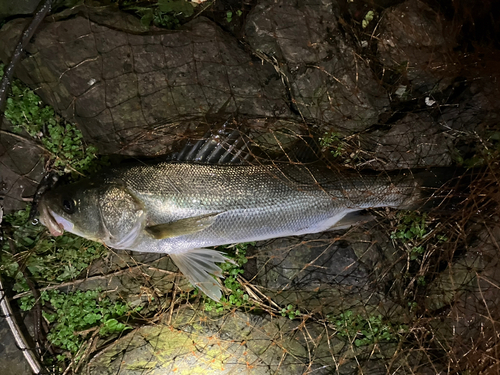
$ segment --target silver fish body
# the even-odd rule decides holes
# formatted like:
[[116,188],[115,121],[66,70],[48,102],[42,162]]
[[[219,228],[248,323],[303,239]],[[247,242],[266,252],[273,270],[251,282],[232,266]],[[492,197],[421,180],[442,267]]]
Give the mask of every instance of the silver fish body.
[[385,207],[408,208],[415,204],[421,195],[418,181],[409,174],[342,174],[327,168],[314,165],[218,165],[183,163],[160,163],[151,165],[139,164],[113,169],[92,179],[54,189],[43,196],[40,202],[41,220],[56,236],[64,230],[102,242],[113,248],[150,252],[168,253],[186,276],[212,298],[220,298],[219,286],[209,274],[219,274],[219,269],[214,263],[226,260],[218,253],[205,247],[321,232],[341,225],[344,218],[351,213],[373,207]]

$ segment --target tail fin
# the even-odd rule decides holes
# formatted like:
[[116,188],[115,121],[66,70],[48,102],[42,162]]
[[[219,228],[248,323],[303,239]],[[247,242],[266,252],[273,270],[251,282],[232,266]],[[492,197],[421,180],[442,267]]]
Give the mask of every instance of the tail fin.
[[469,170],[458,167],[439,167],[425,170],[421,170],[413,171],[413,175],[418,184],[421,195],[420,198],[411,209],[427,210],[452,211],[456,209],[458,204],[464,200],[470,193],[470,185],[478,171]]

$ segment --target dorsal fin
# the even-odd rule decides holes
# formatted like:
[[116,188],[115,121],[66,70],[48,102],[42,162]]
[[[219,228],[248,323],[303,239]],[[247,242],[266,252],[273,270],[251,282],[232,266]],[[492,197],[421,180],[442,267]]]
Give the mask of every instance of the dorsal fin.
[[250,162],[253,158],[252,153],[249,148],[250,143],[248,137],[244,135],[237,129],[227,129],[227,121],[218,131],[209,131],[199,140],[195,142],[188,141],[180,152],[173,155],[172,160],[182,162],[191,162],[213,164],[244,164]]
[[317,141],[318,137],[313,134],[305,135],[291,132],[286,129],[276,130],[268,129],[264,131],[250,128],[244,133],[238,129],[230,128],[230,122],[226,121],[222,127],[210,130],[200,139],[187,141],[180,152],[171,155],[170,161],[201,163],[206,164],[231,164],[268,163],[277,161],[299,163],[310,163],[320,160],[322,156]]

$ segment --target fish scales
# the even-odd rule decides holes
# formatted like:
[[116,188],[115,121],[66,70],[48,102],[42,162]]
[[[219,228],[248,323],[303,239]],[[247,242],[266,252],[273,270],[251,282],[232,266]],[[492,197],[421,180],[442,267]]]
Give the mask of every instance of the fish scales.
[[59,188],[45,193],[40,202],[42,221],[56,235],[65,230],[102,242],[111,247],[139,251],[168,253],[193,284],[200,286],[209,296],[217,300],[220,296],[219,285],[208,273],[219,274],[219,268],[214,264],[225,260],[218,253],[204,247],[320,232],[336,226],[347,214],[371,207],[387,207],[405,208],[411,206],[420,195],[418,182],[407,173],[361,175],[356,173],[342,173],[316,165],[275,164],[271,165],[219,165],[184,163],[160,163],[152,165],[138,164],[132,166],[115,168],[90,180]]
[[374,176],[364,177],[354,174],[348,177],[315,167],[297,166],[250,166],[175,164],[164,163],[152,166],[138,166],[124,170],[115,170],[115,179],[121,180],[144,205],[147,213],[147,225],[155,225],[211,213],[220,213],[211,227],[195,233],[157,242],[147,235],[135,250],[175,253],[183,251],[187,248],[213,246],[231,243],[252,241],[322,231],[327,229],[317,225],[346,211],[372,207],[402,205],[415,191],[415,182],[410,180],[396,188],[390,182],[389,177]]

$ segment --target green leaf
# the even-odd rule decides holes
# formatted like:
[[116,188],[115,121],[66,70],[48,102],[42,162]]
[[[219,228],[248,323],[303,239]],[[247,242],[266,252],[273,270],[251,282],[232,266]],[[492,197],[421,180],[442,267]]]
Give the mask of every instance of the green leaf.
[[158,9],[163,12],[168,13],[181,13],[185,17],[190,17],[194,13],[194,9],[192,5],[188,2],[183,0],[158,0]]

